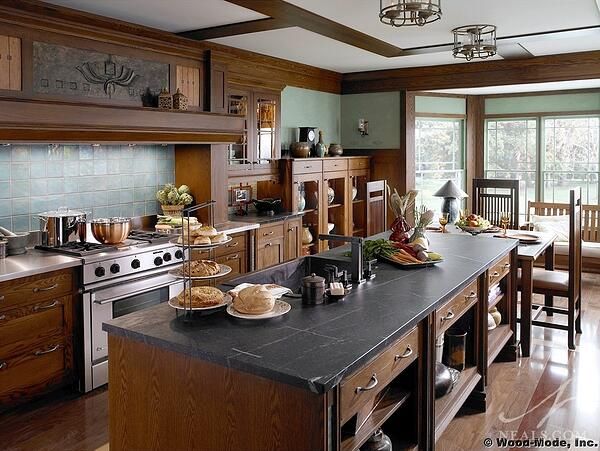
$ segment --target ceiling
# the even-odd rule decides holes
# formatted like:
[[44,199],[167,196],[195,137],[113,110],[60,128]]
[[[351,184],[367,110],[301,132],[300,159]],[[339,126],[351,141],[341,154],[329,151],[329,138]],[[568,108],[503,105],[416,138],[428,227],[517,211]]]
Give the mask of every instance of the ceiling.
[[[404,49],[423,46],[447,44],[452,41],[451,28],[472,23],[492,23],[498,27],[498,38],[502,37],[593,26],[600,26],[600,0],[442,0],[443,14],[442,20],[422,27],[393,28],[378,21],[379,0],[286,0],[287,2]],[[371,70],[459,63],[464,61],[454,59],[448,51],[418,55],[387,58],[300,28],[293,27],[214,39],[214,42],[303,63],[344,73]],[[223,0],[106,0],[45,0],[51,3],[174,32],[179,32],[265,18],[266,16]],[[519,43],[535,56],[600,49],[600,28],[584,36],[550,39],[546,37],[528,38]]]
[[499,86],[494,86],[474,88],[467,88],[453,89],[430,91],[434,92],[465,95],[491,95],[496,94],[521,93],[555,91],[560,91],[578,89],[589,89],[600,88],[600,78],[598,79],[579,80],[555,82],[537,83]]

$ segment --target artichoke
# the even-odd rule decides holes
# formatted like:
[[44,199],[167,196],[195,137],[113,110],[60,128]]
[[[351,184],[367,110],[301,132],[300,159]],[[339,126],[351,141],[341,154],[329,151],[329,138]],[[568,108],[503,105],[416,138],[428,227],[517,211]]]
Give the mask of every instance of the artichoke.
[[178,205],[179,203],[179,195],[177,191],[175,190],[168,192],[167,197],[168,204],[173,205]]
[[188,194],[190,193],[190,189],[187,185],[183,184],[178,189],[179,194]]
[[179,203],[183,205],[187,205],[191,204],[193,200],[192,196],[188,193],[182,193],[184,194],[180,194],[179,201]]
[[165,204],[167,203],[167,194],[165,190],[163,189],[164,190],[160,190],[156,193],[156,197],[159,202],[164,205]]

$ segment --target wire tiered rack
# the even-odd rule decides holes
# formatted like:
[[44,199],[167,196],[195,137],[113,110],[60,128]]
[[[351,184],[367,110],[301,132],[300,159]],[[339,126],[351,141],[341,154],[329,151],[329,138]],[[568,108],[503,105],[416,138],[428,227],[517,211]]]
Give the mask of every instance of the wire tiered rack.
[[191,321],[202,316],[215,313],[226,308],[231,299],[230,294],[224,294],[224,302],[216,306],[204,307],[194,307],[192,303],[192,288],[196,284],[215,286],[218,279],[230,273],[233,268],[219,263],[220,272],[209,276],[193,276],[191,270],[194,253],[200,253],[203,259],[215,261],[215,249],[232,241],[231,236],[219,243],[205,244],[194,244],[191,233],[194,227],[190,223],[190,218],[194,217],[196,212],[203,209],[208,209],[209,225],[214,226],[214,199],[182,210],[182,215],[185,220],[183,225],[181,238],[175,238],[172,243],[182,247],[184,257],[181,267],[171,270],[170,275],[183,280],[183,306],[179,302],[178,296],[169,300],[169,305],[175,309],[177,318],[186,321]]

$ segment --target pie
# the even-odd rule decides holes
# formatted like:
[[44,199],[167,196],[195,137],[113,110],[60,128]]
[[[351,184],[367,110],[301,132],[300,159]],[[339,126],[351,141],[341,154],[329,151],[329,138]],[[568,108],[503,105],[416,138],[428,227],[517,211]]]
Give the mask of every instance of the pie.
[[[215,287],[204,286],[200,287],[191,287],[191,307],[195,308],[202,307],[208,307],[220,305],[224,302],[224,293]],[[179,305],[186,307],[190,307],[189,289],[185,288],[177,297]]]
[[196,260],[198,261],[185,262],[183,265],[183,274],[187,276],[198,277],[212,276],[217,274],[220,272],[220,268],[219,264],[213,261],[209,260]]

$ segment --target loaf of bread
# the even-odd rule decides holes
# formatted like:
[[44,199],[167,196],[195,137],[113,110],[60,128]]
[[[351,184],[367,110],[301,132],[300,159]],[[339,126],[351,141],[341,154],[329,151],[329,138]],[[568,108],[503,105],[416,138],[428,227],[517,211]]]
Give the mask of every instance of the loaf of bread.
[[209,237],[203,236],[199,236],[195,238],[193,242],[194,245],[204,245],[211,244],[211,240]]
[[190,302],[190,293],[187,288],[178,295],[177,298],[179,305],[183,306],[196,308],[201,307],[209,307],[219,305],[224,302],[224,293],[215,287],[203,286],[201,287],[191,287],[191,305]]
[[236,311],[244,314],[257,315],[267,313],[271,311],[275,304],[275,299],[268,289],[263,285],[256,285],[245,288],[240,291],[233,301],[233,306]]
[[218,274],[220,272],[220,268],[219,264],[213,261],[209,260],[198,260],[196,261],[192,261],[188,263],[187,262],[183,264],[183,274],[187,276],[198,277],[210,276]]

